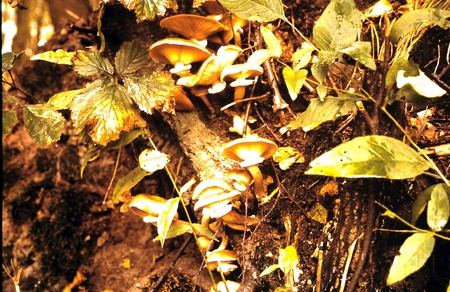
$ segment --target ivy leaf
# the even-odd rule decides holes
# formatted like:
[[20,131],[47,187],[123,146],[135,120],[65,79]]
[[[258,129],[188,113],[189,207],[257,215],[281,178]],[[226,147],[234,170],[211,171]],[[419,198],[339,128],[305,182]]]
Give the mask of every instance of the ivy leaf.
[[81,132],[85,130],[92,140],[99,145],[105,146],[111,141],[118,139],[122,131],[128,132],[133,129],[146,126],[146,122],[140,116],[134,108],[130,100],[124,87],[120,85],[112,83],[108,84],[108,80],[104,78],[98,80],[91,85],[87,94],[81,95],[77,95],[73,101],[72,112],[72,119],[76,128]]
[[371,53],[371,43],[369,42],[354,42],[352,45],[346,48],[340,50],[340,52],[346,54],[361,64],[368,68],[372,70],[376,70],[376,64],[374,59]]
[[149,149],[144,149],[139,156],[139,164],[141,168],[147,171],[152,172],[163,169],[168,162],[169,160],[169,156],[157,150]]
[[433,8],[427,8],[425,9],[419,9],[411,11],[406,13],[397,20],[394,24],[391,31],[390,38],[392,43],[397,44],[401,36],[411,31],[419,26],[422,22],[427,22],[438,25],[445,29],[450,28],[450,21],[445,18],[450,17],[450,11],[441,9]]
[[84,76],[97,75],[103,75],[107,74],[111,75],[114,73],[114,69],[109,60],[101,56],[99,52],[95,51],[91,53],[83,51],[78,51],[73,59],[74,69],[76,72]]
[[2,109],[2,138],[3,138],[11,132],[12,128],[16,123],[17,125],[18,118],[17,120],[17,115],[16,111],[7,109]]
[[413,225],[415,225],[420,215],[425,209],[430,199],[433,192],[443,192],[447,194],[448,198],[449,201],[450,199],[450,188],[446,185],[443,183],[439,184],[437,184],[429,186],[425,190],[420,193],[414,202],[411,211],[411,220],[410,220]]
[[303,127],[304,129],[309,128],[314,125],[320,124],[326,121],[333,120],[341,116],[348,115],[352,110],[356,108],[356,103],[362,99],[357,96],[349,94],[341,94],[341,97],[325,97],[323,101],[318,98],[311,99],[310,104],[306,110],[297,118],[286,126],[287,129],[294,130]]
[[61,113],[57,112],[54,108],[46,104],[37,104],[35,105],[28,105],[23,107],[23,111],[24,119],[25,126],[32,139],[38,144],[43,145],[50,145],[51,143],[59,140],[66,121]]
[[359,11],[356,7],[354,0],[332,0],[326,8],[316,23],[313,29],[313,37],[318,47],[322,50],[333,51],[337,51],[350,46],[356,41],[358,32],[361,26],[360,19],[360,15]]
[[116,71],[119,75],[123,75],[133,73],[137,71],[143,67],[146,63],[148,59],[148,55],[147,50],[140,45],[135,41],[130,42],[126,42],[122,44],[116,55],[115,59],[115,63]]
[[296,71],[301,69],[307,66],[310,62],[312,58],[312,53],[315,49],[312,47],[305,47],[307,48],[303,48],[296,50],[292,56],[292,68]]
[[300,92],[301,88],[302,88],[308,74],[308,71],[305,69],[301,69],[297,71],[294,70],[290,67],[284,67],[282,71],[283,77],[290,96],[293,101],[297,99],[297,97]]
[[49,51],[39,54],[35,55],[30,58],[30,60],[40,60],[52,63],[66,65],[73,65],[73,59],[77,53],[75,52],[68,52],[64,50],[60,49],[59,49],[55,51]]
[[163,247],[169,228],[171,225],[174,219],[177,214],[178,205],[179,205],[180,198],[178,197],[179,198],[174,198],[167,200],[162,211],[159,215],[158,217],[157,226],[158,233],[160,240],[162,248]]
[[174,86],[174,82],[170,74],[164,71],[156,71],[149,73],[137,76],[127,76],[124,80],[124,85],[127,89],[130,96],[136,103],[141,110],[149,114],[152,114],[153,110],[159,110],[166,112],[173,113],[174,111],[175,102],[172,94],[172,90]]
[[136,20],[138,23],[147,20],[154,20],[156,16],[161,16],[165,14],[166,8],[170,8],[174,10],[178,10],[178,6],[176,0],[119,0],[126,9],[130,10],[134,10],[136,16]]
[[421,174],[430,167],[427,161],[414,150],[404,143],[396,139],[387,136],[369,135],[370,136],[359,137],[342,144],[323,154],[310,163],[311,168],[305,174],[323,175],[327,176],[352,178],[365,177],[374,177],[390,179],[403,179],[415,177]]
[[52,106],[56,108],[57,110],[68,109],[70,108],[73,100],[78,94],[82,93],[86,90],[84,89],[80,89],[76,90],[72,90],[58,93],[53,95],[47,103],[47,104]]
[[274,34],[270,28],[262,25],[260,28],[261,29],[261,33],[266,44],[273,57],[279,58],[280,57],[282,53],[282,49],[280,41]]
[[427,216],[427,222],[429,227],[434,231],[439,232],[444,228],[448,221],[450,215],[449,196],[450,192],[448,186],[446,190],[446,188],[439,184],[438,187],[434,188],[431,194],[430,199],[428,203]]
[[113,202],[116,202],[119,195],[120,195],[134,187],[136,185],[145,177],[152,174],[152,172],[150,172],[143,170],[139,165],[124,177],[118,180],[114,187],[112,199]]
[[251,21],[266,22],[270,22],[276,20],[280,18],[283,19],[285,18],[283,8],[283,4],[281,0],[217,0],[223,7],[237,16],[244,19]]
[[388,286],[395,284],[420,269],[426,262],[433,250],[435,242],[432,234],[426,233],[416,233],[406,239],[399,250],[400,254],[395,257],[387,278],[386,282]]

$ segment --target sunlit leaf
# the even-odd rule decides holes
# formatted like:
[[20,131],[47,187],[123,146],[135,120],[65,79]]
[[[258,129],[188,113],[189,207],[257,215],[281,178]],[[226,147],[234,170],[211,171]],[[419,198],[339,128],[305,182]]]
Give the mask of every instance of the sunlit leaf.
[[54,107],[59,110],[66,109],[70,108],[73,100],[78,94],[82,93],[87,90],[85,89],[80,89],[76,90],[73,90],[61,92],[53,95],[47,103],[48,104]]
[[99,86],[102,80],[99,79],[86,95],[77,95],[73,101],[72,112],[72,119],[76,128],[80,131],[85,130],[92,140],[99,145],[105,146],[111,141],[118,139],[122,131],[129,131],[135,128],[145,127],[146,123],[140,116],[134,108],[130,100],[124,87],[120,85],[112,83],[108,83],[104,80],[104,86]]
[[313,64],[311,67],[311,73],[316,80],[321,84],[323,83],[323,82],[327,76],[329,70],[329,66],[327,64],[317,63],[313,63]]
[[273,264],[275,265],[272,265],[263,270],[260,274],[259,277],[262,277],[268,275],[272,273],[276,270],[280,268],[281,267],[277,264]]
[[339,191],[339,187],[338,183],[334,180],[330,180],[320,189],[319,194],[322,196],[328,195],[332,196],[337,195]]
[[293,270],[297,268],[298,262],[298,257],[296,249],[292,246],[288,246],[284,249],[279,249],[279,253],[278,264],[283,273],[286,274],[291,270]]
[[266,26],[263,25],[259,28],[261,29],[261,33],[266,44],[273,57],[279,58],[280,57],[282,53],[282,49],[280,41],[274,34],[270,28]]
[[16,111],[7,109],[2,109],[2,138],[3,138],[11,132],[12,128],[16,123],[17,125],[18,118],[17,120],[17,115]]
[[162,211],[159,215],[158,217],[157,226],[158,234],[160,238],[161,246],[164,246],[164,244],[169,228],[171,225],[177,213],[177,211],[180,199],[179,197],[176,198],[168,199],[164,206]]
[[450,192],[449,190],[450,188],[443,184],[439,184],[431,193],[430,199],[428,203],[427,214],[427,222],[429,227],[434,231],[439,232],[444,228],[448,221],[450,215],[449,196]]
[[371,43],[369,42],[355,42],[350,46],[342,49],[339,51],[345,54],[346,54],[361,64],[368,68],[372,70],[376,70],[376,64],[374,59],[371,53]]
[[43,145],[50,145],[51,143],[59,140],[66,121],[61,113],[57,112],[54,108],[48,105],[44,104],[38,104],[34,105],[28,105],[23,107],[23,111],[24,119],[25,126],[32,139],[38,144]]
[[19,104],[19,100],[13,95],[6,93],[2,93],[2,103],[4,104],[17,105]]
[[164,15],[167,8],[175,10],[179,9],[176,0],[119,0],[123,5],[126,8],[130,10],[134,10],[136,17],[137,23],[141,22],[145,20],[154,20],[156,16],[160,16]]
[[341,116],[349,115],[356,107],[356,102],[362,99],[357,96],[348,94],[342,94],[341,97],[325,97],[323,101],[318,98],[311,99],[310,104],[306,110],[295,120],[290,123],[286,126],[289,130],[293,130],[302,127],[304,128],[313,125],[322,123],[326,121],[333,120]]
[[409,77],[418,76],[420,72],[419,65],[415,63],[412,61],[408,60],[408,56],[406,54],[401,56],[393,62],[393,64],[389,67],[388,72],[386,78],[386,84],[388,85],[393,83],[397,81],[398,71],[402,70],[404,71],[403,76],[405,77]]
[[446,94],[446,91],[440,87],[430,79],[419,69],[419,76],[414,76],[404,77],[405,70],[399,70],[396,81],[397,81],[397,87],[400,88],[404,87],[406,84],[410,84],[413,88],[418,94],[425,97],[430,98],[440,97]]
[[395,284],[420,269],[426,262],[433,250],[435,242],[432,234],[424,233],[416,233],[406,239],[400,249],[400,254],[395,257],[387,278],[386,282],[388,286]]
[[169,156],[157,150],[149,149],[144,149],[139,156],[139,164],[141,168],[147,171],[152,172],[163,169],[168,162],[169,160]]
[[135,41],[130,42],[126,42],[122,44],[116,55],[115,60],[115,67],[118,74],[121,75],[133,73],[137,71],[143,67],[146,63],[148,59],[148,55],[147,50],[140,45]]
[[114,73],[114,69],[109,60],[103,57],[96,51],[92,52],[78,51],[73,59],[74,69],[76,72],[84,76],[97,75],[103,75],[107,74],[111,75]]
[[290,96],[293,101],[297,99],[297,97],[300,92],[301,88],[302,88],[308,74],[308,71],[305,69],[301,69],[297,71],[294,70],[290,67],[284,67],[282,71],[283,77]]
[[250,21],[269,22],[276,20],[280,18],[283,19],[284,17],[283,4],[281,0],[218,0],[219,3],[226,9],[234,14],[239,17]]
[[417,199],[414,202],[411,211],[411,222],[414,226],[416,224],[417,220],[421,214],[425,209],[431,197],[431,194],[436,191],[437,192],[444,192],[448,195],[448,200],[450,200],[450,188],[446,185],[443,183],[439,184],[432,185],[428,187],[418,195]]
[[350,46],[356,41],[358,31],[361,25],[359,11],[356,7],[354,0],[332,0],[326,8],[316,23],[313,29],[313,38],[317,45],[321,50],[332,51],[337,51]]
[[151,175],[152,173],[144,170],[140,167],[138,166],[129,173],[124,177],[118,180],[114,187],[114,189],[112,199],[114,203],[117,200],[118,196],[134,187],[137,184],[146,176]]
[[59,49],[55,51],[49,51],[39,54],[35,55],[30,58],[30,60],[40,60],[52,63],[58,64],[69,65],[73,65],[73,59],[77,53],[75,52],[68,52],[64,50],[60,49]]
[[152,114],[154,110],[159,110],[165,112],[173,113],[174,111],[175,102],[171,93],[174,86],[174,82],[170,74],[165,71],[157,71],[137,76],[127,76],[124,80],[124,84],[133,100],[134,100],[141,110],[149,114]]
[[131,267],[131,262],[130,258],[125,258],[121,261],[123,262],[119,265],[122,267],[126,269],[130,269]]
[[272,158],[275,162],[279,163],[280,168],[283,170],[287,170],[294,163],[304,163],[305,159],[301,152],[294,148],[289,146],[290,147],[278,147],[278,148]]
[[21,57],[24,52],[23,50],[21,53],[15,54],[11,52],[2,53],[2,73],[3,73],[12,69],[13,67],[13,63]]
[[445,29],[450,28],[450,21],[445,18],[450,17],[450,11],[441,9],[433,8],[427,8],[425,9],[419,9],[408,12],[401,16],[394,24],[391,31],[390,38],[392,43],[397,44],[401,36],[411,31],[417,27],[424,22],[428,22],[439,26]]
[[307,66],[310,62],[312,58],[312,53],[315,49],[312,47],[305,47],[307,48],[303,48],[296,50],[292,56],[292,68],[296,71],[301,69]]
[[326,224],[327,222],[328,214],[328,210],[319,203],[316,203],[307,213],[310,218],[322,224]]
[[409,146],[399,140],[385,136],[370,135],[356,138],[352,140],[342,144],[323,154],[310,163],[311,168],[305,174],[323,175],[327,176],[355,178],[358,177],[374,177],[392,179],[402,179],[411,178],[420,175],[430,167],[427,161]]
[[386,0],[380,0],[367,10],[366,17],[379,17],[383,15],[384,13],[388,13],[394,10],[391,4]]
[[183,194],[191,188],[196,182],[197,181],[193,178],[192,177],[189,181],[182,186],[181,186],[179,190],[179,194],[181,195]]

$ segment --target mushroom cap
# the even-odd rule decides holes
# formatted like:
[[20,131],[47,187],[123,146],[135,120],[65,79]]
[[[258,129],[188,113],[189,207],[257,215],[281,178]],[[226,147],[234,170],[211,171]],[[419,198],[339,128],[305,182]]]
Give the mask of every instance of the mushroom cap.
[[211,292],[237,292],[241,285],[240,283],[234,281],[229,280],[217,282],[216,289],[212,288],[211,287]]
[[192,63],[203,61],[210,57],[212,53],[207,49],[195,43],[195,42],[179,38],[166,38],[156,42],[150,46],[149,51],[149,56],[154,59],[158,60],[160,62],[167,64],[177,65],[178,64],[189,65]]
[[188,97],[186,93],[181,87],[182,86],[175,86],[172,90],[172,94],[175,100],[175,110],[182,111],[190,111],[194,110],[194,106],[190,99]]
[[205,40],[209,36],[220,31],[227,30],[228,28],[216,20],[211,18],[192,14],[180,14],[165,18],[160,21],[160,26],[169,30],[177,33],[189,39],[201,40]]
[[212,210],[214,210],[218,208],[221,208],[233,201],[234,201],[240,197],[241,192],[237,190],[233,190],[229,192],[223,192],[219,194],[202,198],[201,198],[196,202],[194,206],[194,210],[197,211],[204,208],[208,208]]
[[237,261],[237,255],[234,251],[225,249],[223,250],[216,250],[209,252],[207,252],[206,261],[208,263],[217,262],[219,261],[224,262]]
[[233,185],[229,182],[221,179],[213,178],[211,179],[207,179],[202,181],[196,186],[192,195],[192,199],[194,200],[207,197],[225,192],[229,192],[233,190]]
[[269,158],[275,153],[277,149],[277,145],[272,141],[264,138],[252,136],[247,136],[247,137],[236,139],[226,144],[222,152],[222,156],[233,160],[239,163],[242,167],[246,167],[254,165],[260,163],[265,159]]
[[166,202],[165,198],[155,195],[143,194],[139,194],[131,198],[129,205],[131,211],[140,217],[144,217],[153,216],[157,217],[162,210]]

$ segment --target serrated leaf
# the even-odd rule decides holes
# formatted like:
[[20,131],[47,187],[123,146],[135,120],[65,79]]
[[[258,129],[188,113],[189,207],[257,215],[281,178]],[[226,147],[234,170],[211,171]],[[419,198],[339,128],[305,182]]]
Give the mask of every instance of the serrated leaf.
[[296,100],[299,93],[306,79],[308,72],[306,69],[301,69],[297,71],[294,70],[290,67],[284,67],[282,71],[283,77],[290,96],[293,101]]
[[77,53],[75,52],[68,52],[64,50],[60,49],[59,49],[55,51],[49,51],[39,54],[35,55],[30,58],[30,60],[40,60],[52,63],[58,64],[69,65],[73,65],[73,59]]
[[293,70],[299,70],[307,66],[310,62],[312,58],[312,53],[315,49],[312,47],[306,47],[308,48],[303,48],[296,50],[292,56],[292,66]]
[[398,140],[387,136],[369,135],[371,136],[358,137],[352,140],[342,144],[323,154],[310,163],[311,168],[305,174],[323,175],[327,176],[352,178],[365,177],[373,177],[391,179],[402,179],[411,178],[419,175],[430,168],[428,162],[409,146]]
[[376,64],[374,59],[371,53],[371,43],[369,42],[354,42],[351,46],[341,49],[340,52],[346,54],[364,66],[372,70],[376,70]]
[[78,51],[75,56],[73,60],[74,70],[81,75],[85,76],[96,75],[103,75],[107,74],[111,75],[114,73],[114,69],[109,60],[103,57],[96,51],[92,52]]
[[11,132],[12,128],[16,123],[17,125],[18,118],[17,120],[17,115],[16,111],[7,109],[2,109],[2,138],[3,138]]
[[156,16],[161,16],[165,14],[167,8],[170,8],[174,10],[178,10],[178,6],[176,0],[119,0],[125,8],[130,10],[134,10],[136,16],[136,20],[138,23],[147,20],[154,20]]
[[24,123],[27,130],[31,137],[37,144],[44,145],[50,145],[51,143],[59,140],[66,121],[61,113],[57,112],[54,108],[45,104],[38,104],[34,105],[28,105],[23,107]]
[[281,267],[277,264],[273,264],[275,265],[272,265],[263,270],[260,274],[259,277],[262,277],[268,275],[272,273],[276,270],[280,268]]
[[435,242],[433,235],[426,233],[416,233],[406,239],[399,250],[400,254],[395,257],[387,278],[386,282],[388,286],[395,284],[420,269],[426,262],[433,250]]
[[129,173],[124,177],[118,180],[114,187],[114,188],[112,199],[113,203],[117,200],[118,196],[134,187],[136,185],[145,177],[152,174],[152,172],[149,172],[144,170],[140,167],[138,166]]
[[115,66],[117,74],[122,75],[133,73],[137,71],[143,67],[146,63],[148,59],[148,55],[147,50],[135,41],[131,42],[126,42],[122,44],[116,55],[115,60]]
[[167,201],[164,206],[162,211],[158,216],[157,227],[158,233],[160,240],[162,248],[163,247],[169,228],[171,225],[177,213],[178,206],[179,204],[180,198],[174,198],[167,200]]
[[431,194],[435,191],[440,192],[444,192],[448,195],[448,200],[450,200],[450,188],[446,185],[443,183],[439,184],[437,184],[429,186],[425,190],[420,193],[414,202],[411,211],[411,222],[414,226],[416,224],[417,220],[421,214],[425,209],[431,197]]
[[332,0],[317,21],[313,29],[313,38],[317,45],[321,50],[332,51],[338,51],[344,48],[351,46],[352,43],[356,41],[358,32],[361,26],[359,10],[356,7],[354,0]]
[[172,95],[172,90],[174,87],[174,82],[170,74],[165,71],[157,71],[137,76],[129,76],[124,79],[124,85],[127,89],[130,96],[135,102],[141,110],[151,115],[154,110],[172,113],[174,112],[175,101]]
[[217,0],[223,7],[237,16],[244,19],[251,21],[266,22],[270,22],[279,19],[285,19],[283,8],[283,4],[281,0]]
[[152,172],[163,169],[168,162],[169,160],[169,156],[157,150],[149,149],[144,149],[139,156],[139,164],[141,168],[147,171]]
[[282,53],[282,49],[280,41],[274,34],[271,29],[266,26],[263,25],[259,28],[261,29],[261,33],[266,44],[273,57],[279,58],[280,57]]
[[444,184],[440,184],[435,187],[431,193],[430,199],[428,203],[427,214],[427,221],[428,225],[433,231],[438,232],[444,228],[448,221],[450,215],[449,196],[450,192],[450,188]]
[[134,108],[130,100],[124,87],[114,83],[108,83],[108,79],[99,79],[90,86],[88,93],[81,95],[77,95],[73,101],[72,112],[72,118],[74,125],[80,132],[85,131],[95,143],[104,146],[110,142],[118,139],[122,131],[127,132],[136,128],[144,127],[146,123]]
[[356,103],[362,99],[358,96],[347,94],[342,94],[341,97],[325,97],[323,101],[318,98],[311,99],[310,104],[308,107],[298,118],[287,125],[286,128],[290,130],[294,130],[303,127],[307,127],[325,122],[326,121],[333,120],[341,116],[348,115],[352,110],[356,108]]
[[417,27],[424,22],[428,22],[439,26],[445,29],[450,28],[450,21],[445,18],[450,17],[450,11],[441,9],[433,8],[427,8],[425,9],[419,9],[408,12],[401,16],[394,24],[391,31],[390,38],[391,42],[397,44],[402,35],[408,33]]
[[51,97],[47,103],[48,104],[54,107],[59,110],[66,109],[70,108],[73,100],[78,94],[82,93],[87,90],[85,89],[80,89],[76,90],[73,90],[62,92],[55,94]]

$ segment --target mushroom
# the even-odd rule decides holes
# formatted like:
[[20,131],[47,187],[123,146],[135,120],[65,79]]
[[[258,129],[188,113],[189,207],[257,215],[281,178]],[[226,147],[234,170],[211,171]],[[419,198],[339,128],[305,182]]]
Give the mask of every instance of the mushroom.
[[[131,198],[129,202],[129,209],[135,214],[143,218],[144,222],[151,223],[156,223],[158,219],[159,214],[164,210],[164,206],[166,202],[166,199],[155,195],[139,194]],[[174,221],[178,219],[178,214],[175,215]]]
[[234,281],[228,280],[224,280],[226,281],[221,281],[217,282],[215,289],[214,287],[211,288],[211,292],[237,292],[239,289],[241,285],[240,283]]
[[213,54],[210,51],[194,42],[179,38],[166,38],[156,42],[149,47],[149,56],[152,58],[157,60],[162,63],[174,65],[170,72],[182,76],[190,75],[191,63],[200,62],[205,60]]
[[234,182],[233,183],[234,188],[240,191],[246,191],[252,180],[252,176],[250,174],[247,170],[230,170],[224,175],[229,179]]
[[267,190],[263,180],[263,176],[258,166],[259,163],[272,156],[277,151],[277,146],[273,141],[263,138],[255,136],[247,136],[245,137],[234,140],[226,144],[222,152],[222,156],[233,160],[239,163],[241,167],[246,168],[250,173],[254,181],[254,192],[260,202],[266,194]]
[[228,226],[233,229],[241,231],[245,231],[245,227],[250,227],[255,225],[260,222],[260,219],[256,216],[254,215],[250,216],[246,216],[239,213],[235,211],[232,211],[221,217],[223,224]]
[[180,14],[168,17],[160,21],[160,26],[169,30],[177,33],[195,42],[204,47],[206,47],[207,43],[207,38],[211,35],[220,31],[228,30],[228,28],[216,20],[211,18],[192,14]]
[[211,270],[216,270],[223,273],[225,275],[227,275],[239,267],[235,264],[231,263],[237,261],[237,255],[234,251],[228,250],[215,250],[211,252],[207,252],[206,259],[206,266]]
[[175,110],[180,111],[191,111],[194,109],[194,105],[188,97],[186,93],[181,87],[182,86],[175,86],[172,90],[172,94],[175,100]]
[[230,45],[226,46],[221,46],[217,52],[217,55],[212,55],[206,60],[203,63],[195,75],[183,77],[177,80],[177,85],[182,85],[188,87],[192,87],[196,85],[203,86],[210,86],[208,89],[208,93],[213,94],[220,92],[224,90],[226,86],[226,82],[221,79],[221,73],[224,68],[232,64],[236,59],[242,51],[242,49],[235,45]]

